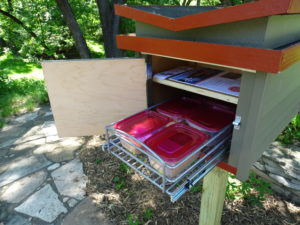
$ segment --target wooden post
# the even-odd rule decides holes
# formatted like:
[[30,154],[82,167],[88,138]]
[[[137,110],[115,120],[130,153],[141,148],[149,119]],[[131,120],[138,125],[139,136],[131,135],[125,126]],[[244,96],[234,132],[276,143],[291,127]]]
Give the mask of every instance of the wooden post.
[[203,182],[203,190],[201,200],[200,216],[199,225],[220,225],[223,208],[225,196],[226,187],[228,179],[228,172],[216,166],[212,171],[205,176]]

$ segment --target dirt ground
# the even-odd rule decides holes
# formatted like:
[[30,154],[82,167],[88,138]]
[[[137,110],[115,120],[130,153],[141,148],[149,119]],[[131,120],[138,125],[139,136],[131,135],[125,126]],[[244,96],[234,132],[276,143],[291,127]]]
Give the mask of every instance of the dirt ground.
[[[96,137],[92,137],[85,149],[80,153],[80,157],[84,165],[84,170],[88,177],[87,194],[95,199],[99,208],[106,213],[114,224],[123,225],[127,224],[134,225],[142,224],[153,225],[193,225],[198,224],[200,205],[200,199],[201,195],[200,191],[189,192],[176,202],[172,203],[167,195],[153,185],[142,177],[122,167],[120,161],[109,154],[101,150],[100,146],[102,142]],[[263,207],[252,206],[246,203],[242,200],[226,200],[222,218],[222,225],[300,225],[300,206],[273,194],[268,196],[263,203]]]

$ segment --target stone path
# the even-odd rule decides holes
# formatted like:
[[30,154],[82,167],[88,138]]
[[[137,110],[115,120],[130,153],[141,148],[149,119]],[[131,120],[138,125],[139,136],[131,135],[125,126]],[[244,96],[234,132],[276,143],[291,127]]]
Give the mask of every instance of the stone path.
[[53,120],[53,116],[49,107],[45,106],[34,111],[11,119],[8,124],[0,132],[0,225],[45,225],[47,224],[58,225],[62,224],[67,225],[81,224],[85,225],[94,224],[109,224],[104,215],[97,211],[91,199],[85,196],[86,194],[85,190],[87,179],[83,171],[82,164],[77,156],[80,150],[85,145],[85,140],[81,138],[59,138]]

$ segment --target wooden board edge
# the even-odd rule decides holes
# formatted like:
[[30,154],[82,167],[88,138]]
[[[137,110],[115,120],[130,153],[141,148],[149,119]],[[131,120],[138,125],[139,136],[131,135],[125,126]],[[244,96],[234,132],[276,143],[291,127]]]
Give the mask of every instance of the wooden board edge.
[[225,162],[220,162],[218,165],[217,163],[217,167],[222,168],[220,169],[226,170],[226,171],[231,173],[232,174],[236,175],[237,173],[237,168],[233,166],[232,166],[229,164]]
[[[117,35],[117,46],[121,49],[131,50],[141,52],[147,52],[147,53],[191,60],[235,67],[271,73],[276,73],[280,72],[280,66],[282,59],[282,50],[276,50],[247,47],[199,42],[198,42],[164,39],[157,38],[141,37],[122,35]],[[201,52],[201,55],[196,53]]]
[[300,13],[300,4],[298,0],[262,0],[260,1],[252,2],[234,6],[227,7],[185,16],[177,18],[172,18],[152,13],[147,12],[142,10],[132,8],[128,6],[116,4],[115,7],[115,11],[117,15],[132,19],[167,29],[175,31],[179,31],[196,28],[210,26],[227,23],[240,21],[275,15],[283,14],[296,13]]
[[299,61],[300,61],[300,43],[289,47],[282,50],[282,54],[280,66],[279,70],[282,71],[283,71]]
[[299,13],[300,9],[300,1],[298,0],[293,0],[289,2],[291,3],[290,4],[289,7],[287,11],[287,13],[291,14],[294,13]]
[[[291,0],[263,0],[259,1],[253,2],[243,4],[205,12],[178,18],[174,20],[174,24],[176,31],[185,30],[195,28],[215,25],[246,20],[281,14],[287,14],[289,8]],[[298,9],[298,14],[300,11]]]
[[117,15],[135,20],[149,24],[167,29],[172,30],[173,30],[172,22],[173,20],[172,18],[166,17],[152,13],[132,8],[129,6],[117,4],[115,4],[114,7],[116,15]]

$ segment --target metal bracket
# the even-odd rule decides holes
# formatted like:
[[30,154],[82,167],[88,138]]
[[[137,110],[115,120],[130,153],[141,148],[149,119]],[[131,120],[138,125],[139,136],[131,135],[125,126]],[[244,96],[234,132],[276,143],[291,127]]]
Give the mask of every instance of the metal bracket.
[[234,129],[239,130],[241,125],[241,116],[236,116],[235,119],[232,124],[234,125]]

